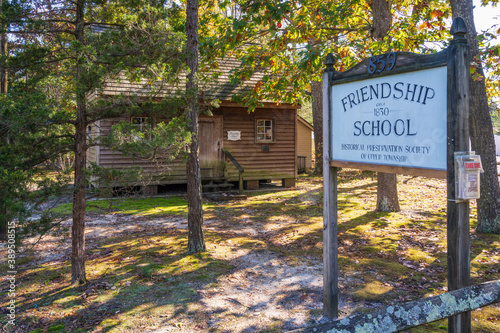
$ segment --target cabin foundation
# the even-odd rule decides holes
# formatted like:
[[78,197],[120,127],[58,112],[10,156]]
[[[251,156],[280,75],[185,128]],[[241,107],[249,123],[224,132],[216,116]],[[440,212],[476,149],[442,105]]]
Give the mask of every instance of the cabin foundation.
[[282,181],[282,186],[285,188],[290,188],[295,186],[296,180],[295,178],[283,178]]
[[259,180],[247,180],[246,183],[246,189],[249,190],[258,190],[259,188]]

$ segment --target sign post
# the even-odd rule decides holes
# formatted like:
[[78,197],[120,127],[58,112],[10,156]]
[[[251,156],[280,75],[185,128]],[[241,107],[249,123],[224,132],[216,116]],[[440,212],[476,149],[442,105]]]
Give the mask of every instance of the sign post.
[[[457,199],[455,187],[455,152],[469,152],[468,114],[469,102],[469,53],[465,34],[467,30],[463,19],[458,18],[453,21],[451,32],[454,38],[449,47],[441,52],[429,55],[395,52],[372,57],[364,60],[346,72],[336,72],[333,67],[335,62],[332,54],[328,55],[325,62],[326,67],[323,77],[323,106],[324,234],[324,315],[331,318],[338,317],[338,298],[337,199],[337,169],[342,167],[447,179],[448,197],[448,286],[450,291],[470,285],[469,205],[467,200]],[[470,312],[450,318],[449,332],[470,332]]]
[[323,290],[324,301],[323,314],[330,318],[338,317],[338,302],[339,298],[338,281],[338,239],[337,184],[337,168],[330,165],[331,155],[331,103],[331,94],[330,83],[335,72],[333,67],[335,62],[333,55],[329,54],[326,59],[325,64],[327,67],[323,76],[323,176],[324,190],[323,194],[324,204],[323,229],[323,256],[324,274],[323,278],[324,292]]
[[[456,185],[457,177],[455,169],[455,152],[469,151],[469,66],[470,62],[469,49],[465,35],[467,31],[465,23],[461,18],[456,18],[453,23],[451,33],[454,37],[448,48],[448,104],[447,111],[448,115],[447,166],[447,253],[448,289],[450,291],[470,286],[470,238],[469,205],[469,200],[457,200]],[[470,312],[448,318],[448,332],[471,333],[471,319]]]

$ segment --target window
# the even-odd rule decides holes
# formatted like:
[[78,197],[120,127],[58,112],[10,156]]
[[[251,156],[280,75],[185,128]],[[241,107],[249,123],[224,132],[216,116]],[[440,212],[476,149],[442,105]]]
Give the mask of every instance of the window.
[[151,134],[152,122],[150,117],[131,117],[131,123],[136,126],[137,130],[143,135],[136,134],[133,138],[133,141],[138,142],[136,141],[145,140],[150,140],[151,138]]
[[151,128],[151,122],[149,117],[132,117],[131,119],[131,123],[137,126],[140,132],[144,133],[145,132],[149,129]]
[[269,119],[257,119],[256,122],[256,126],[257,132],[256,141],[259,142],[273,142],[274,140],[274,131],[273,120]]

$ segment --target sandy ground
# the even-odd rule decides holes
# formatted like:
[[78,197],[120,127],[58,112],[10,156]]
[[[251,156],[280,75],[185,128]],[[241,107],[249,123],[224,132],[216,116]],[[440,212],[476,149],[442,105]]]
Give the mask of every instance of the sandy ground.
[[[289,266],[285,257],[276,253],[235,248],[229,262],[234,268],[233,273],[221,277],[217,287],[206,286],[197,291],[197,299],[202,308],[201,318],[205,318],[202,323],[186,322],[176,323],[152,322],[136,332],[192,332],[194,326],[197,332],[255,332],[275,327],[282,331],[292,330],[314,324],[323,323],[329,320],[322,316],[322,262],[316,258],[310,258],[303,264],[295,262]],[[86,246],[89,251],[96,247],[99,239],[138,232],[142,234],[153,233],[172,228],[187,229],[187,219],[183,217],[153,218],[137,218],[113,215],[87,216],[86,223]],[[31,262],[30,266],[46,263],[50,265],[56,265],[71,258],[71,239],[62,234],[43,237],[33,248],[36,259]],[[233,231],[242,235],[255,236],[259,231],[259,225],[243,226]],[[351,314],[355,308],[361,305],[341,300],[342,317]],[[213,220],[204,221],[204,228],[216,230],[221,221]],[[340,276],[338,286],[342,289],[344,283],[349,282],[352,278]],[[72,220],[65,220],[62,226],[70,228]],[[365,304],[364,307],[376,307],[381,304]],[[34,243],[37,239],[30,239],[28,243]]]

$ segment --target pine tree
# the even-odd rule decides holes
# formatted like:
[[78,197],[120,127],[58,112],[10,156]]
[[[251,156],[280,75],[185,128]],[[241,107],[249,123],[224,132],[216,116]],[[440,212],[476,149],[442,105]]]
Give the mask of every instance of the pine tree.
[[188,94],[188,101],[186,117],[189,124],[189,129],[192,135],[192,139],[188,156],[187,170],[188,180],[187,188],[188,206],[188,253],[197,253],[206,251],[202,227],[203,223],[203,215],[201,195],[201,177],[198,153],[198,67],[198,12],[199,6],[197,0],[188,0],[186,7],[187,63],[189,68],[189,72],[186,86],[186,90]]
[[[176,80],[184,62],[184,34],[175,32],[166,20],[167,11],[161,2],[152,7],[149,2],[139,3],[135,1],[90,1],[78,0],[74,2],[58,1],[33,1],[20,12],[5,19],[11,24],[7,34],[15,35],[16,48],[9,60],[8,67],[17,76],[12,78],[16,83],[17,91],[40,95],[40,103],[33,108],[45,111],[43,121],[30,122],[31,132],[18,138],[18,143],[33,134],[41,142],[54,141],[52,148],[41,155],[32,157],[22,156],[38,166],[61,154],[70,151],[74,159],[72,247],[72,283],[85,283],[85,221],[87,173],[86,153],[88,148],[87,126],[99,119],[112,117],[132,112],[141,112],[141,105],[153,101],[146,96],[140,96],[141,100],[119,96],[115,98],[88,100],[90,93],[99,94],[107,79],[121,75],[132,82],[139,82],[142,77],[148,82]],[[53,91],[45,89],[49,86],[55,90],[52,97],[47,96]],[[13,0],[10,8],[17,8],[18,4]],[[7,127],[14,128],[16,124],[12,121]],[[54,86],[49,82],[58,82]]]
[[462,17],[466,23],[468,30],[466,37],[471,50],[471,56],[477,64],[477,79],[471,77],[470,86],[470,114],[469,118],[472,149],[481,156],[483,167],[485,171],[480,180],[481,196],[477,201],[478,217],[477,231],[500,234],[500,186],[498,180],[495,145],[492,122],[489,110],[483,67],[479,60],[480,52],[476,29],[474,23],[472,0],[452,0],[450,1],[454,17]]

